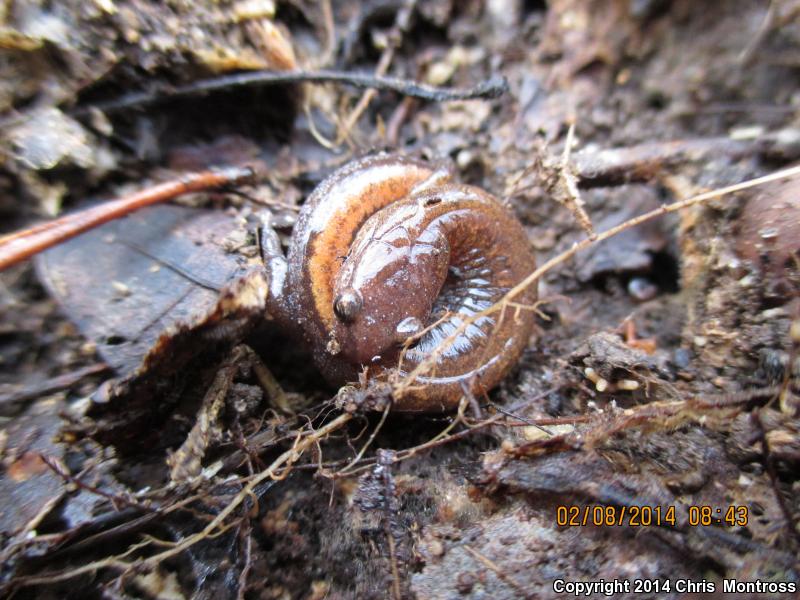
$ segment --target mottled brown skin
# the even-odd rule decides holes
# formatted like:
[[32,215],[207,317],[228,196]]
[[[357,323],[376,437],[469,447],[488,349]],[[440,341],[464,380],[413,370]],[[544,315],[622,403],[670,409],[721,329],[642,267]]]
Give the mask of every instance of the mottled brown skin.
[[[527,237],[517,219],[491,195],[476,187],[450,183],[450,173],[411,158],[382,154],[353,161],[327,178],[307,200],[294,231],[287,261],[280,256],[276,238],[267,235],[264,242],[265,264],[271,276],[269,312],[286,327],[299,328],[321,371],[334,385],[355,380],[366,366],[370,375],[381,378],[411,372],[463,323],[463,319],[491,306],[536,267]],[[496,385],[516,362],[526,346],[533,327],[533,311],[508,309],[477,320],[447,345],[407,392],[395,398],[394,410],[409,412],[435,412],[455,408],[466,389],[478,395]],[[515,300],[520,304],[533,304],[537,297],[535,288]]]

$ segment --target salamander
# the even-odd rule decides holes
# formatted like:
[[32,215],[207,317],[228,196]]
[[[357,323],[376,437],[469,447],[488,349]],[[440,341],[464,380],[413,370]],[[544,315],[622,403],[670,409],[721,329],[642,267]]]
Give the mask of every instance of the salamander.
[[516,307],[485,315],[465,326],[464,321],[495,303],[535,268],[535,259],[524,229],[514,215],[494,197],[478,187],[457,183],[449,169],[397,154],[378,154],[351,161],[324,180],[305,201],[293,231],[287,257],[283,256],[277,236],[267,227],[262,238],[262,252],[270,283],[267,311],[284,328],[298,332],[310,348],[319,371],[334,385],[356,380],[365,369],[369,377],[386,378],[408,375],[427,359],[426,368],[418,370],[412,385],[395,394],[393,410],[404,412],[438,412],[455,408],[466,391],[480,395],[497,384],[517,361],[527,345],[534,326],[534,312],[528,308],[538,299],[533,286],[515,299]]

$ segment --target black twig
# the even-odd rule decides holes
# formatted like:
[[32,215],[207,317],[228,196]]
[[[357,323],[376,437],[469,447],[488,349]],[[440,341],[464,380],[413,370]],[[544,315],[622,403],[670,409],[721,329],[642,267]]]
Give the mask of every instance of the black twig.
[[505,77],[495,75],[471,88],[462,89],[431,86],[414,81],[390,77],[380,77],[368,74],[326,70],[313,71],[255,71],[222,76],[193,82],[184,86],[164,87],[153,91],[130,93],[116,99],[75,108],[70,114],[78,117],[88,115],[91,110],[98,109],[106,113],[114,113],[161,103],[178,98],[197,96],[219,91],[244,87],[255,87],[303,82],[316,83],[341,83],[358,88],[372,88],[385,91],[393,91],[403,95],[436,102],[485,98],[497,98],[509,90]]

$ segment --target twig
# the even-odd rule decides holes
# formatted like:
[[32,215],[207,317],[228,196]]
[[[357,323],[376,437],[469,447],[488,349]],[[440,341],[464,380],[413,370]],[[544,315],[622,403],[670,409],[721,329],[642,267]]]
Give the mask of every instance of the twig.
[[245,500],[251,496],[257,486],[268,479],[275,477],[277,470],[285,465],[289,466],[298,460],[304,451],[329,434],[345,425],[353,416],[345,412],[329,423],[302,436],[293,447],[283,453],[265,470],[250,478],[245,486],[200,532],[190,535],[168,549],[144,559],[133,562],[127,562],[123,559],[148,543],[132,546],[122,554],[91,562],[73,569],[56,573],[35,575],[17,578],[11,583],[18,586],[26,586],[51,583],[67,580],[88,573],[93,573],[101,569],[110,568],[126,571],[132,568],[150,570],[158,566],[161,562],[181,553],[195,544],[207,538],[220,528],[225,527],[223,523]]
[[254,178],[252,169],[245,167],[229,167],[185,175],[177,179],[159,184],[120,198],[106,202],[0,238],[0,271],[20,262],[46,249],[80,234],[88,230],[144,207],[167,201],[184,194],[230,185],[241,184]]
[[251,363],[252,368],[258,382],[260,388],[264,391],[267,399],[286,415],[292,416],[296,412],[293,407],[289,396],[283,389],[279,382],[257,354],[251,348],[247,347],[247,356]]
[[775,0],[771,0],[757,32],[750,40],[746,46],[741,52],[737,58],[738,62],[742,65],[750,65],[758,48],[773,28],[775,24],[777,13]]
[[[528,165],[508,183],[504,197],[504,203],[508,202],[509,198],[535,188],[541,188],[546,196],[567,208],[588,236],[594,234],[594,228],[578,189],[579,175],[578,170],[571,159],[571,152],[574,141],[575,124],[572,123],[569,128],[561,157],[557,158],[550,153],[545,143],[539,143]],[[529,181],[522,182],[530,177]]]
[[528,598],[530,595],[525,589],[506,574],[498,565],[482,554],[467,544],[463,544],[461,547],[477,560],[491,570],[502,580],[518,592],[522,594],[522,597]]
[[587,235],[593,235],[595,232],[592,222],[585,208],[585,203],[581,197],[579,192],[577,183],[578,179],[571,166],[570,157],[574,139],[575,123],[573,122],[569,127],[562,157],[560,162],[556,168],[559,176],[559,180],[564,189],[563,200]]
[[496,98],[504,94],[508,89],[507,81],[501,76],[495,76],[470,88],[463,89],[438,87],[398,78],[388,77],[378,77],[368,74],[326,70],[316,71],[258,71],[222,76],[172,88],[166,88],[152,92],[142,92],[125,95],[117,99],[75,109],[70,114],[75,117],[87,116],[93,110],[100,110],[108,114],[154,105],[179,98],[197,96],[228,89],[274,85],[303,82],[316,83],[343,83],[354,87],[367,89],[371,88],[383,91],[393,91],[403,95],[436,102],[485,98]]
[[[401,42],[403,34],[408,30],[417,0],[404,0],[397,13],[394,24],[388,38],[389,42],[384,50],[374,73],[375,77],[381,77],[386,74],[397,49]],[[345,119],[338,136],[337,143],[341,143],[344,139],[348,138],[353,127],[361,115],[366,109],[371,101],[377,93],[375,89],[368,89],[361,97],[355,107]]]
[[396,108],[389,119],[386,128],[386,142],[388,146],[393,147],[398,146],[400,132],[403,125],[413,108],[416,102],[414,98],[410,97],[406,97]]
[[521,421],[525,425],[534,427],[540,430],[548,436],[554,435],[535,420],[529,419],[520,415],[518,415],[493,402],[489,402],[491,406],[500,413],[508,417]]
[[363,445],[361,449],[353,459],[341,470],[334,474],[335,477],[340,477],[346,475],[350,468],[357,464],[358,462],[373,442],[385,422],[391,407],[391,403],[387,403],[380,420],[374,429],[367,441]]
[[[498,413],[455,434],[449,433],[459,421],[461,416],[462,404],[459,408],[459,417],[452,420],[445,429],[427,442],[395,453],[395,462],[408,459],[425,450],[464,438],[476,432],[494,425],[503,425],[502,419],[508,415]],[[556,386],[544,391],[514,406],[510,407],[508,411],[517,411],[541,399],[558,390],[560,386]],[[577,417],[555,418],[536,419],[536,425],[551,425],[584,421],[588,417],[581,416]]]
[[149,512],[155,511],[156,509],[123,496],[112,494],[84,482],[78,477],[72,475],[62,463],[54,458],[39,452],[40,459],[57,475],[67,482],[72,484],[79,488],[102,497],[110,501],[115,508],[120,504],[131,508],[135,508]]
[[319,4],[322,13],[326,35],[326,41],[325,50],[317,66],[324,66],[330,63],[335,55],[337,39],[335,21],[330,0],[322,0]]
[[[525,419],[513,414],[502,414],[498,413],[454,434],[449,434],[453,427],[453,423],[461,422],[457,419],[453,419],[447,428],[425,443],[399,451],[395,454],[394,463],[409,459],[423,451],[465,438],[492,426],[507,427],[515,427],[572,425],[590,422],[595,419],[595,415],[583,415],[563,417],[553,417],[534,419]],[[307,470],[312,469],[325,472],[344,464],[344,460],[331,461],[333,462],[299,465],[293,468],[300,470]],[[520,410],[526,405],[541,399],[556,391],[559,387],[554,387],[510,408],[507,412]],[[376,457],[370,457],[360,461],[358,465],[349,472],[351,476],[373,468],[376,461]],[[519,422],[507,422],[506,416],[519,420]]]
[[248,520],[246,521],[239,535],[244,538],[244,566],[239,574],[237,590],[237,600],[244,600],[247,587],[247,581],[249,573],[252,567],[252,528]]

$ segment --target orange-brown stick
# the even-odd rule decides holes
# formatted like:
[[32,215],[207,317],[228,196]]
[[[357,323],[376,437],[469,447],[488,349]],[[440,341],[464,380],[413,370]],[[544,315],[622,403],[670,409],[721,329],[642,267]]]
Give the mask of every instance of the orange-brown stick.
[[245,182],[253,177],[252,169],[244,167],[230,167],[185,175],[175,180],[165,182],[118,199],[108,201],[100,205],[67,215],[33,227],[0,237],[0,271],[16,264],[50,247],[67,240],[95,227],[144,207],[167,201],[183,194],[215,188],[225,185],[233,185]]

